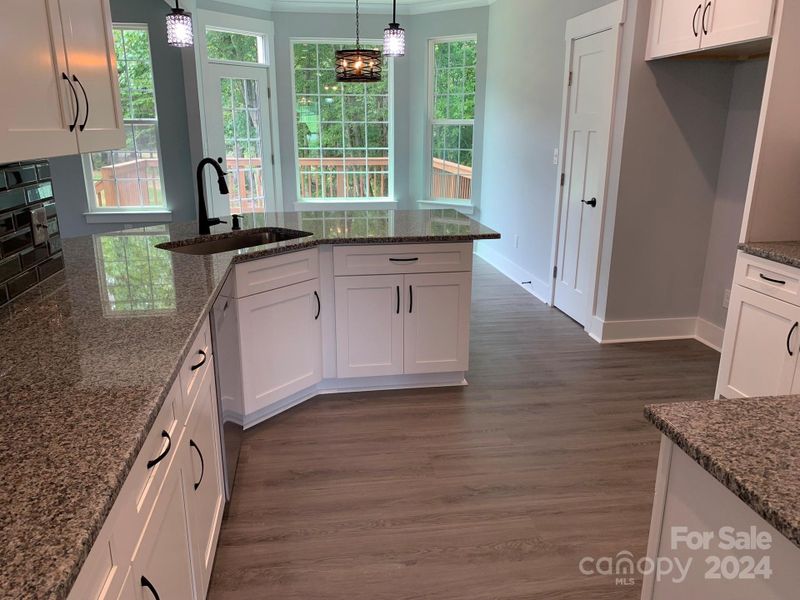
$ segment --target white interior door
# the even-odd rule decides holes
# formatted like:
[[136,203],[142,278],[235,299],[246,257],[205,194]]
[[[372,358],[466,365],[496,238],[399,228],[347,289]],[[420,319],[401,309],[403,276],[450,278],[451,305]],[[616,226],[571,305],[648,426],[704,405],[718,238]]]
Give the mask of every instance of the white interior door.
[[566,126],[566,151],[564,157],[565,182],[562,194],[561,217],[556,263],[558,269],[555,281],[554,305],[582,325],[586,325],[593,309],[604,204],[614,86],[614,72],[617,54],[617,34],[613,29],[573,40],[570,67],[572,78],[568,96]]

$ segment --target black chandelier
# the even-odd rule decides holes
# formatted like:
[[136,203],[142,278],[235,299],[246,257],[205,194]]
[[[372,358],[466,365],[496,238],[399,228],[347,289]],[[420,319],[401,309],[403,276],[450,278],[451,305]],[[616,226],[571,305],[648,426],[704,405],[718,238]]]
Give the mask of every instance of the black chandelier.
[[360,45],[359,0],[356,0],[356,44],[354,49],[345,49],[336,51],[336,78],[338,82],[369,83],[380,82],[382,73],[382,54],[380,50],[370,50],[362,49]]

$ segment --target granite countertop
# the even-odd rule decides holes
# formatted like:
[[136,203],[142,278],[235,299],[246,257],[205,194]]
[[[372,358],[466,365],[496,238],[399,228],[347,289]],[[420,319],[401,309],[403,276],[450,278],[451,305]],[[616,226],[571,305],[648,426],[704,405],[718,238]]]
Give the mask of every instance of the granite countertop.
[[800,268],[800,241],[787,241],[783,242],[757,242],[743,243],[738,246],[739,250],[751,255],[763,258],[794,267]]
[[800,395],[786,397],[721,400],[649,406],[645,408],[645,416],[663,433],[707,471],[798,547],[800,543],[800,436]]
[[[324,244],[446,242],[499,238],[499,234],[452,210],[425,211],[336,211],[263,214],[245,219],[244,227],[284,227],[312,233],[302,239],[209,256],[185,255],[155,248],[155,244],[193,237],[196,223],[157,226],[65,240],[63,246],[66,270],[0,310],[0,520],[0,597],[65,599],[175,379],[190,346],[232,264]],[[224,226],[212,228],[224,236]]]

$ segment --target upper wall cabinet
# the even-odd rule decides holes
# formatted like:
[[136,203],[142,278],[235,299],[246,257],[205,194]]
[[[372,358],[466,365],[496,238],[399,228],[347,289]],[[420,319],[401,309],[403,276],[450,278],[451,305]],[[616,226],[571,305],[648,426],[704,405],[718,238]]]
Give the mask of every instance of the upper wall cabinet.
[[0,86],[0,163],[112,149],[125,145],[110,11],[108,0],[5,0],[0,27],[0,48],[4,57],[4,79],[14,84]]
[[653,0],[647,55],[648,60],[749,42],[770,37],[772,33],[775,0]]

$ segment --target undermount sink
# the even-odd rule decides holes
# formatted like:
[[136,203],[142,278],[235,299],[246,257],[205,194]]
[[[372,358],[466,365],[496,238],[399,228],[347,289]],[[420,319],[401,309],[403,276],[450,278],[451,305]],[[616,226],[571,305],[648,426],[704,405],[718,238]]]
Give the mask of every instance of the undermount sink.
[[262,228],[238,232],[234,232],[213,237],[213,239],[202,237],[187,240],[157,244],[157,248],[183,254],[196,255],[208,255],[264,245],[274,243],[299,239],[313,235],[307,232],[281,228]]

